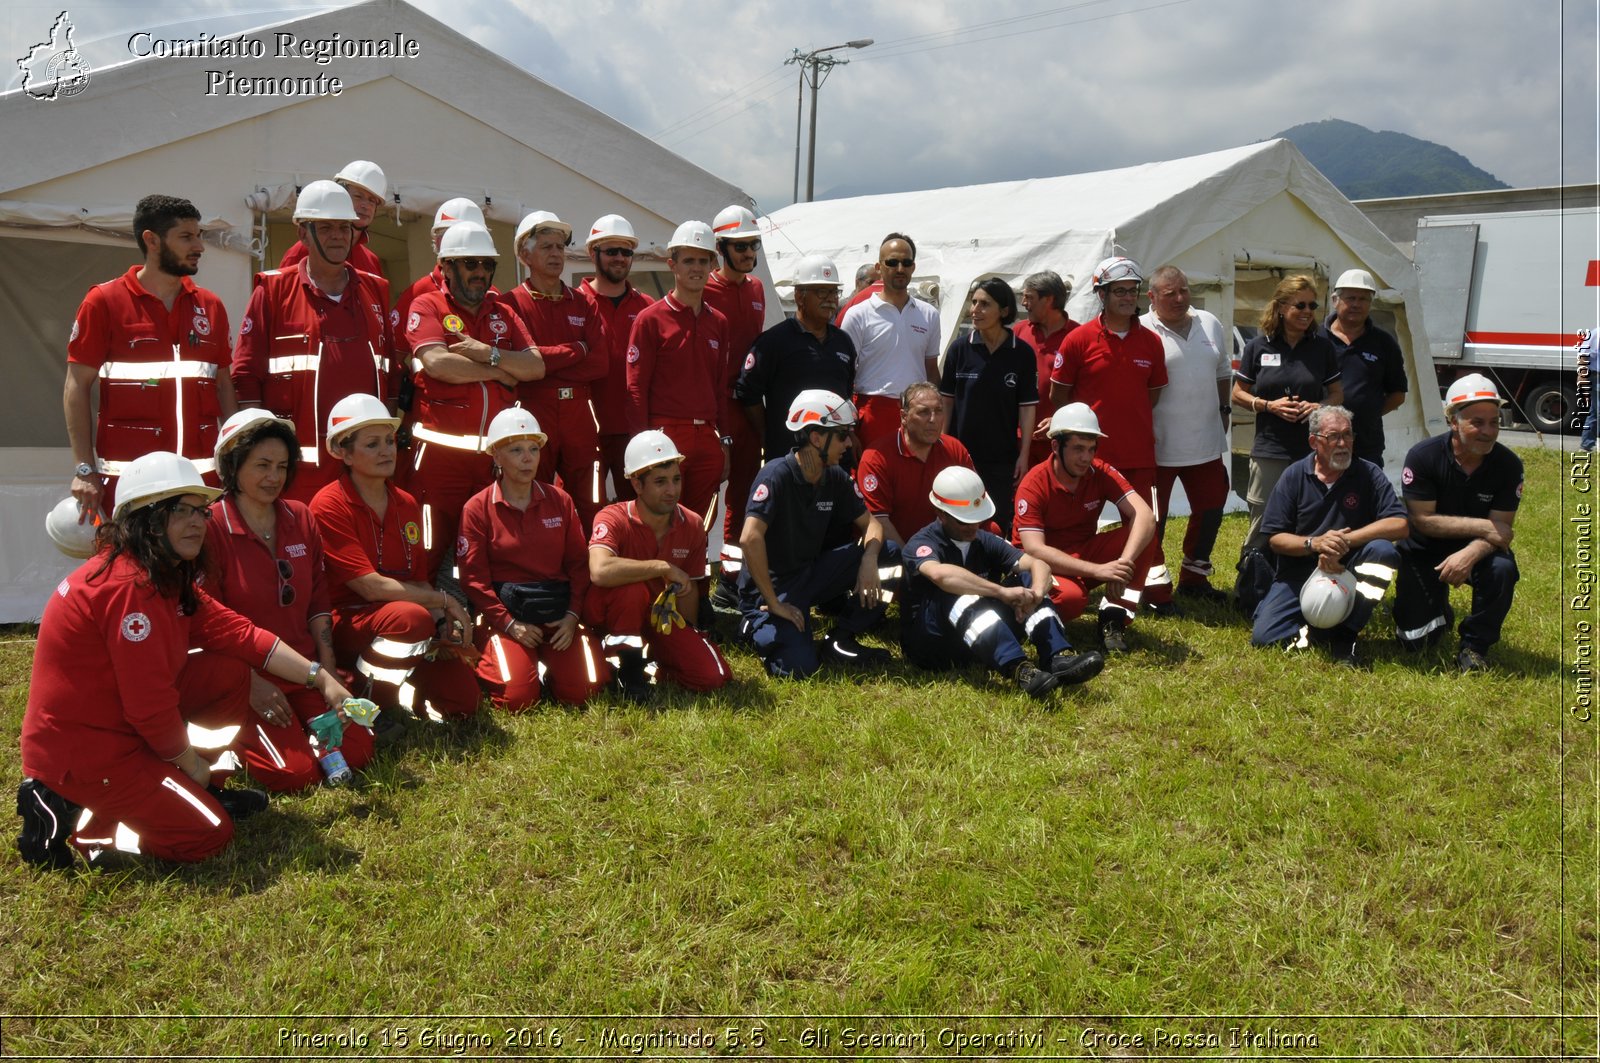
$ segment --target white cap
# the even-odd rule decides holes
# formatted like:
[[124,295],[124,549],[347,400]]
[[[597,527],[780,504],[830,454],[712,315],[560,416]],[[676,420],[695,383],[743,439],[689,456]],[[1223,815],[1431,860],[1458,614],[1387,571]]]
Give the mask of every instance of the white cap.
[[807,389],[800,392],[791,403],[785,423],[788,430],[796,432],[813,428],[826,429],[849,428],[856,424],[857,416],[855,408],[851,402],[830,391],[823,389]]
[[611,239],[624,241],[636,248],[639,242],[630,223],[622,216],[615,214],[608,214],[597,219],[592,225],[586,240],[586,246],[591,247],[598,242]]
[[348,191],[336,182],[329,180],[319,180],[308,183],[299,191],[292,216],[294,222],[325,220],[340,220],[355,221],[359,219]]
[[823,285],[840,286],[839,274],[832,260],[826,256],[818,254],[805,255],[796,265],[794,281],[794,286],[807,285]]
[[224,494],[221,490],[207,485],[192,461],[173,452],[157,451],[140,456],[126,465],[116,485],[116,503],[113,515],[115,519],[165,499],[187,495],[200,495],[210,502]]
[[463,197],[457,197],[443,202],[436,212],[431,231],[437,234],[459,222],[470,221],[482,225],[486,225],[484,214],[480,206],[473,200]]
[[356,160],[349,163],[336,174],[334,179],[341,183],[357,185],[368,191],[380,200],[386,199],[387,185],[386,177],[382,169],[375,163],[363,160]]
[[727,206],[715,216],[712,227],[716,239],[747,238],[761,236],[754,214],[747,208],[737,205]]
[[526,215],[518,224],[514,239],[514,248],[520,248],[525,237],[539,228],[552,228],[562,233],[566,242],[570,244],[572,233],[572,226],[560,220],[554,213],[546,211],[534,211]]
[[933,482],[928,498],[935,508],[964,523],[979,524],[989,520],[997,510],[978,472],[957,464],[940,471]]
[[703,222],[690,220],[680,224],[674,232],[668,246],[669,251],[680,248],[700,249],[715,254],[715,239],[710,226]]
[[1104,437],[1105,433],[1101,430],[1097,415],[1089,405],[1081,402],[1073,402],[1059,408],[1052,414],[1047,435],[1051,438],[1068,434],[1090,435]]
[[462,221],[450,226],[441,238],[437,255],[438,259],[448,259],[470,257],[480,257],[499,258],[491,235],[484,225],[468,221]]
[[1121,281],[1130,279],[1142,283],[1144,278],[1137,264],[1131,259],[1121,256],[1113,256],[1102,260],[1095,268],[1092,275],[1092,287],[1096,289]]
[[220,462],[224,454],[233,449],[248,429],[258,425],[271,422],[283,425],[293,432],[295,427],[292,421],[276,416],[268,410],[261,408],[249,408],[239,410],[225,421],[219,430],[214,450],[214,458]]
[[513,407],[503,410],[494,417],[490,423],[484,444],[484,453],[491,453],[502,444],[510,440],[521,438],[532,438],[540,448],[545,446],[547,438],[535,416],[529,411],[520,407]]
[[1471,373],[1463,376],[1452,382],[1447,389],[1444,405],[1446,414],[1453,414],[1461,407],[1479,402],[1488,401],[1501,405],[1505,404],[1493,382],[1483,374]]
[[97,530],[101,521],[97,514],[80,523],[81,508],[75,498],[69,495],[52,508],[46,519],[47,536],[61,553],[74,559],[88,559],[95,551]]
[[337,457],[341,454],[337,444],[345,436],[363,427],[380,424],[395,428],[399,427],[401,419],[392,415],[381,400],[371,394],[355,393],[338,400],[330,411],[326,435],[326,446],[330,454]]
[[672,440],[663,431],[652,429],[639,433],[629,440],[624,452],[624,475],[630,478],[657,465],[672,462],[682,462],[684,458]]
[[1333,287],[1334,292],[1347,289],[1356,290],[1363,290],[1374,293],[1379,290],[1371,274],[1365,270],[1357,268],[1344,271],[1338,278]]
[[1332,628],[1344,622],[1350,615],[1354,606],[1356,590],[1356,578],[1348,568],[1336,574],[1325,572],[1319,568],[1310,575],[1302,586],[1299,597],[1301,612],[1309,626],[1320,629]]

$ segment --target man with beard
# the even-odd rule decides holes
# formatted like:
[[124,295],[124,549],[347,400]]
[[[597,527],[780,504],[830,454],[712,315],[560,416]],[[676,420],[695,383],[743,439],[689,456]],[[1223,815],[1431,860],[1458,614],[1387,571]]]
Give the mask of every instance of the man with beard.
[[[395,330],[399,353],[407,357],[411,353],[403,345],[403,324],[408,318],[411,305],[416,299],[427,292],[444,290],[445,283],[442,268],[436,264],[432,270],[415,281],[400,296],[391,315],[391,326]],[[482,225],[487,225],[481,208],[471,199],[459,197],[445,201],[437,210],[430,234],[433,250],[436,255],[445,231],[459,221],[472,221]]]
[[883,289],[845,312],[842,327],[854,343],[858,356],[855,404],[860,418],[858,436],[866,443],[894,432],[899,420],[899,397],[908,386],[921,380],[939,380],[940,317],[937,308],[910,295],[909,285],[916,269],[916,248],[909,235],[890,233],[880,245],[879,262]]
[[[354,238],[348,257],[349,263],[358,270],[386,278],[381,261],[368,245],[370,224],[386,202],[387,180],[383,170],[371,161],[357,160],[349,163],[335,175],[334,181],[346,189],[352,200],[356,213]],[[303,239],[287,249],[278,269],[287,271],[309,255],[311,249]]]
[[579,286],[600,325],[606,373],[594,383],[592,400],[597,423],[601,484],[609,478],[617,499],[626,500],[634,497],[625,469],[625,452],[629,437],[627,422],[627,374],[626,351],[634,320],[653,300],[628,282],[638,243],[631,224],[621,215],[609,214],[594,221],[585,243],[597,273]]
[[[1358,666],[1357,637],[1395,576],[1400,556],[1394,544],[1408,535],[1406,512],[1380,468],[1355,456],[1351,414],[1344,406],[1324,405],[1311,412],[1308,427],[1312,453],[1288,466],[1267,502],[1262,529],[1277,560],[1276,578],[1255,611],[1251,644],[1299,649],[1314,643],[1324,645],[1337,663],[1350,667]],[[1345,621],[1328,629],[1309,627],[1301,608],[1301,590],[1307,579],[1319,570],[1333,575],[1349,570],[1355,578],[1353,605]]]
[[[233,385],[227,371],[229,324],[221,299],[193,283],[203,251],[199,211],[189,200],[153,194],[138,201],[132,231],[145,259],[118,278],[92,288],[77,311],[69,340],[63,405],[69,442],[76,465],[70,487],[86,521],[113,510],[114,481],[128,461],[158,448],[178,452],[210,476],[215,472],[211,456],[220,422],[237,410]],[[91,393],[98,378],[99,419],[91,417]]]

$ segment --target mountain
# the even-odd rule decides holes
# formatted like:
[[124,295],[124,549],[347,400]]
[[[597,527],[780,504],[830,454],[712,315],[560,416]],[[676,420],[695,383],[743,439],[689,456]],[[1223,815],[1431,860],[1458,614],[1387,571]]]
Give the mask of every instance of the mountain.
[[1331,119],[1302,124],[1275,134],[1273,138],[1288,138],[1345,196],[1353,200],[1361,199],[1498,189],[1510,187],[1448,147],[1395,131],[1374,131],[1348,121]]

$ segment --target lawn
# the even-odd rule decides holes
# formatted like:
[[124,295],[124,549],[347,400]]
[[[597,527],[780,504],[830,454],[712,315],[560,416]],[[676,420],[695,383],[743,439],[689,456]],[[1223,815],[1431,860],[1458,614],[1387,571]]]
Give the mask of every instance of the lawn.
[[[1568,711],[1580,616],[1562,608],[1583,577],[1568,454],[1533,451],[1516,544],[1524,579],[1491,675],[1459,677],[1448,649],[1418,660],[1399,654],[1385,606],[1365,642],[1370,669],[1351,675],[1320,657],[1250,650],[1244,623],[1222,608],[1136,624],[1133,652],[1047,708],[971,672],[932,677],[899,664],[867,679],[830,672],[805,685],[768,683],[751,654],[730,650],[737,680],[716,698],[671,697],[651,711],[611,702],[411,729],[356,788],[275,799],[220,858],[197,868],[138,863],[98,873],[43,874],[0,856],[7,926],[0,961],[0,1052],[6,1055],[453,1056],[889,1055],[1593,1056],[1596,1050],[1596,724]],[[0,652],[0,776],[14,781],[31,650],[25,632],[11,632]],[[1229,517],[1216,557],[1236,554],[1244,521]]]

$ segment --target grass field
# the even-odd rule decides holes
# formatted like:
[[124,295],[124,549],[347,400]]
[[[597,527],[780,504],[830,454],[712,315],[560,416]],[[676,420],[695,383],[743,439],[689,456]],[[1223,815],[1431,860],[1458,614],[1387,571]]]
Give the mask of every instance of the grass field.
[[[1578,619],[1561,608],[1573,581],[1573,494],[1559,496],[1570,454],[1527,452],[1530,488],[1518,520],[1519,594],[1491,675],[1455,675],[1452,650],[1414,661],[1393,650],[1386,606],[1368,630],[1369,670],[1352,675],[1319,658],[1250,650],[1245,625],[1223,609],[1136,625],[1134,652],[1048,710],[973,673],[931,678],[901,666],[865,679],[829,673],[807,686],[767,683],[752,655],[733,649],[736,683],[703,702],[676,695],[651,712],[609,703],[411,730],[356,788],[275,799],[220,858],[196,868],[140,864],[105,873],[41,874],[0,856],[7,940],[0,961],[3,1054],[334,1056],[823,1054],[1389,1056],[1593,1056],[1596,1050],[1596,726],[1570,715],[1560,677]],[[13,781],[32,648],[16,633],[0,651],[0,774]],[[1234,555],[1244,522],[1227,519],[1217,558]]]

